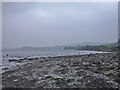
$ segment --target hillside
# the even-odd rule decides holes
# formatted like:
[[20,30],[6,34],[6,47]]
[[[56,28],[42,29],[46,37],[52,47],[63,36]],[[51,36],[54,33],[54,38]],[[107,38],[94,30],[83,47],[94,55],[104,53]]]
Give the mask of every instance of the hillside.
[[105,44],[101,45],[103,44],[99,45],[96,45],[92,46],[94,45],[90,45],[80,46],[81,45],[76,46],[64,47],[65,51],[66,49],[71,50],[88,50],[101,51],[109,51],[109,52],[113,51],[113,52],[118,50],[118,41],[117,43],[113,43]]

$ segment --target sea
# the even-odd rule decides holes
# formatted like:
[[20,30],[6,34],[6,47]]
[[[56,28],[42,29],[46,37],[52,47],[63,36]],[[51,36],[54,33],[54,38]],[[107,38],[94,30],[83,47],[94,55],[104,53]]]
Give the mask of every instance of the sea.
[[34,50],[15,49],[7,49],[9,50],[5,49],[7,50],[2,50],[2,66],[1,64],[2,68],[2,72],[4,72],[9,69],[12,69],[16,67],[16,65],[22,65],[26,63],[11,62],[9,62],[10,58],[12,61],[12,59],[17,60],[27,58],[34,58],[49,57],[63,56],[76,55],[83,55],[88,54],[103,53],[107,53],[109,52],[95,51],[81,50],[40,50],[34,49],[36,50],[32,49]]

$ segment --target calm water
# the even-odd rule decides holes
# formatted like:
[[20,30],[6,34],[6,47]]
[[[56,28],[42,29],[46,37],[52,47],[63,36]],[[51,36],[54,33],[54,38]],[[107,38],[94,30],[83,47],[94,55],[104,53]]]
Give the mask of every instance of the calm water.
[[89,51],[83,50],[85,51],[81,50],[3,50],[2,53],[2,67],[3,69],[8,68],[6,69],[15,68],[13,67],[17,65],[21,65],[24,63],[10,62],[7,60],[12,59],[17,59],[15,60],[27,57],[28,58],[43,57],[47,57],[60,56],[75,55],[81,55],[88,54],[101,53],[105,53],[107,52],[95,51]]
[[[91,54],[96,53],[104,53],[101,51],[93,51],[79,50],[3,50],[2,54],[3,58],[18,58],[22,57],[20,58],[25,57],[40,57],[55,56],[60,56],[73,55],[77,55],[88,54],[93,53]],[[8,54],[8,56],[5,55]]]

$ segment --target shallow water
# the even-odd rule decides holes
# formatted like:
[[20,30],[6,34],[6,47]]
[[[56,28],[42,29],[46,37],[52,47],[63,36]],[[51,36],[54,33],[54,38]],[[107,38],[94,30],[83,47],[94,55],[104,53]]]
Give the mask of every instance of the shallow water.
[[[2,52],[2,56],[5,58],[14,58],[17,57],[15,58],[24,57],[29,57],[33,56],[31,57],[40,56],[42,57],[47,56],[59,56],[74,55],[88,54],[93,53],[91,54],[96,53],[104,53],[101,51],[94,51],[80,50],[22,50],[18,49],[20,50],[14,49],[15,50],[10,49],[12,50],[3,50]],[[6,57],[6,54],[8,54],[8,56]]]
[[24,63],[13,62],[9,62],[10,59],[19,60],[19,59],[28,58],[34,58],[39,57],[37,58],[44,57],[49,57],[62,56],[77,55],[93,54],[96,53],[108,53],[106,52],[98,51],[94,51],[80,50],[22,50],[18,49],[20,50],[16,49],[13,49],[9,50],[3,50],[2,53],[2,69],[3,69],[7,68],[5,69],[14,68],[14,66],[18,65],[22,65]]

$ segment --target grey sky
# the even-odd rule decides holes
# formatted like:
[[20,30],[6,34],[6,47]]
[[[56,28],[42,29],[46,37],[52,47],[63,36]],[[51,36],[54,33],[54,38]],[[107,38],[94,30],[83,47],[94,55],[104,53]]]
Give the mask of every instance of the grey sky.
[[43,2],[37,3],[30,3],[21,2],[17,3],[4,3],[2,4],[3,12],[2,10],[3,18],[2,16],[3,22],[2,21],[3,27],[3,48],[14,48],[26,46],[35,46],[39,47],[57,45],[71,44],[75,43],[86,42],[116,42],[118,38],[118,10],[117,3],[94,3],[96,2],[90,3],[81,3],[83,2],[75,3],[64,3],[66,2],[60,3],[51,2],[49,3],[41,3]]

